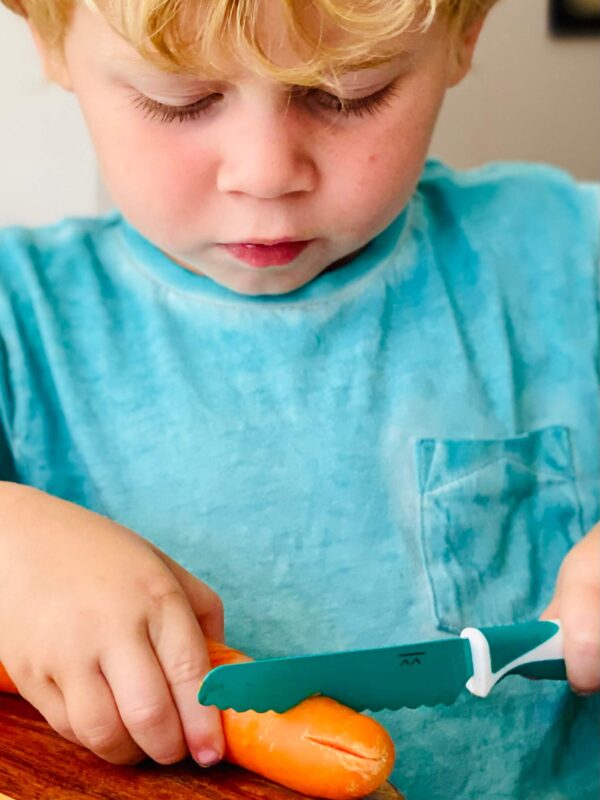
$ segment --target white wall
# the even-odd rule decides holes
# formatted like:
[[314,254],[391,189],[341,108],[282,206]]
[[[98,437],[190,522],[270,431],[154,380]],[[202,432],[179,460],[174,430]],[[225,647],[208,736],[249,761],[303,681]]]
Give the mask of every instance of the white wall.
[[433,152],[458,166],[468,166],[490,160],[507,158],[547,161],[567,169],[580,178],[599,180],[600,176],[600,51],[598,39],[557,39],[549,36],[547,22],[547,0],[501,0],[491,13],[478,47],[473,72],[462,85],[449,92],[433,144]]
[[53,221],[68,215],[96,214],[98,205],[97,175],[94,158],[76,103],[71,95],[47,83],[42,76],[37,56],[24,21],[0,5],[0,226],[17,223],[35,225]]
[[[492,159],[511,158],[549,161],[572,171],[578,177],[593,179],[600,178],[600,61],[597,40],[558,40],[548,37],[546,19],[546,0],[500,0],[482,37],[474,71],[463,84],[449,94],[433,144],[433,153],[459,166],[468,166]],[[35,225],[58,219],[66,215],[89,215],[106,208],[111,204],[98,179],[93,153],[73,97],[44,82],[24,21],[0,7],[0,225],[16,223]]]

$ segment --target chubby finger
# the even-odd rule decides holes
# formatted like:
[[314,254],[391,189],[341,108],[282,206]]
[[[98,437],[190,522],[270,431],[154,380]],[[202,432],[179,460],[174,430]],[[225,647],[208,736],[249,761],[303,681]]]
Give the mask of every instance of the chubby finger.
[[224,611],[222,601],[216,592],[164,553],[159,553],[160,557],[167,565],[181,586],[205,636],[216,641],[224,643]]
[[71,726],[66,709],[64,698],[60,689],[52,679],[48,678],[35,684],[28,684],[19,687],[19,694],[38,710],[57,734],[74,744],[81,745]]
[[161,764],[173,764],[187,756],[187,748],[177,710],[164,675],[145,630],[136,640],[130,640],[122,648],[112,648],[102,662],[102,667],[110,686],[121,718],[126,729],[133,740],[149,757]]
[[203,707],[198,703],[197,695],[202,679],[211,667],[206,645],[198,621],[184,595],[171,594],[163,606],[162,613],[152,619],[149,629],[150,637],[178,712],[187,746],[194,760],[202,766],[209,766],[220,761],[224,753],[224,741],[220,714],[216,708]]
[[98,666],[91,669],[81,670],[76,676],[69,676],[63,687],[66,709],[70,725],[75,735],[81,744],[104,760],[114,764],[132,764],[140,762],[144,757],[144,753],[131,737],[122,721],[110,688]]

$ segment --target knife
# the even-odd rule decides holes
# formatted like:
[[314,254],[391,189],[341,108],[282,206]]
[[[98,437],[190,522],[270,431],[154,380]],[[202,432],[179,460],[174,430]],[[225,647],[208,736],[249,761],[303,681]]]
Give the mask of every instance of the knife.
[[216,667],[206,674],[198,695],[199,703],[224,709],[284,712],[312,695],[323,694],[359,711],[453,704],[465,687],[475,696],[486,697],[497,682],[508,675],[515,674],[531,678],[566,680],[562,632],[559,621],[534,621],[515,625],[464,629],[459,637],[381,648],[257,660]]

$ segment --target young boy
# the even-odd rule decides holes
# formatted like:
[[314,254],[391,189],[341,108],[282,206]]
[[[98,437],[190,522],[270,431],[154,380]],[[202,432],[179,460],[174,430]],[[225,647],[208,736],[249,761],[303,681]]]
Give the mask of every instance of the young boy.
[[227,612],[227,641],[257,657],[395,644],[456,634],[463,626],[504,624],[548,616],[562,619],[570,683],[508,678],[483,702],[464,694],[454,706],[380,713],[397,743],[395,782],[411,800],[442,798],[596,798],[598,791],[597,716],[600,679],[600,444],[597,192],[550,168],[500,164],[462,173],[425,158],[444,93],[467,74],[480,28],[493,0],[205,0],[88,0],[3,0],[28,19],[49,77],[77,95],[118,213],[35,230],[9,229],[0,234],[0,658],[23,694],[59,733],[111,762],[134,763],[147,755],[166,765],[190,753],[202,766],[216,763],[224,751],[218,713],[196,704],[197,687],[209,666],[204,637],[224,638],[223,609]]

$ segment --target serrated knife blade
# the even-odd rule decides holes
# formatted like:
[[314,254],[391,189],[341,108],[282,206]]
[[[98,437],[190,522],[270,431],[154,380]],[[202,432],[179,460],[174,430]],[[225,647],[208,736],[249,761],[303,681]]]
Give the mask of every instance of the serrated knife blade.
[[325,695],[357,710],[410,707],[453,703],[472,674],[472,664],[469,645],[466,640],[457,638],[444,641],[426,642],[410,645],[325,654],[259,660],[217,667],[207,674],[198,696],[200,703],[240,711],[250,710],[282,712],[315,694]]
[[553,621],[534,621],[518,624],[486,628],[465,628],[459,637],[372,649],[258,660],[216,667],[206,675],[198,695],[199,703],[225,709],[283,712],[313,695],[325,695],[359,711],[453,704],[465,687],[473,694],[485,697],[496,683],[507,675],[516,674],[532,678],[566,680],[566,672],[560,623]]

